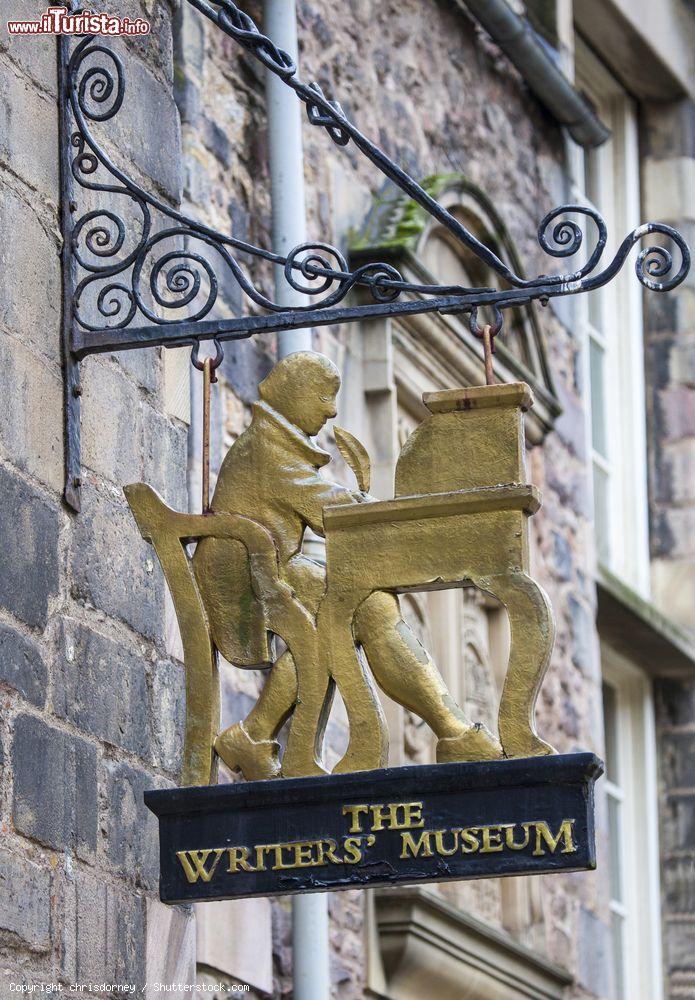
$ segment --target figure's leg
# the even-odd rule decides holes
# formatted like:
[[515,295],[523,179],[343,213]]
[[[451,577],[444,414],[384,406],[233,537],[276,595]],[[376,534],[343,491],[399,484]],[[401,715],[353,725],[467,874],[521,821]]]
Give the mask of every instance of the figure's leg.
[[297,696],[297,676],[294,662],[289,652],[285,652],[271,668],[263,689],[256,703],[245,720],[230,727],[218,736],[215,742],[215,750],[230,770],[240,770],[246,780],[260,780],[278,777],[280,773],[279,746],[275,738],[294,707]]
[[537,695],[549,662],[554,642],[554,623],[548,598],[542,589],[525,573],[518,572],[479,581],[478,585],[502,601],[508,612],[511,634],[510,658],[499,711],[499,733],[506,757],[522,757],[555,753],[551,746],[539,738],[535,729],[534,712]]
[[322,641],[323,659],[330,664],[331,674],[343,699],[349,723],[349,743],[344,756],[334,769],[334,774],[383,768],[388,765],[388,728],[372,675],[363,658],[359,656],[353,632],[354,604],[351,600],[344,604],[332,602],[329,597],[319,611],[318,622]]
[[502,756],[501,745],[483,724],[471,722],[453,700],[436,666],[402,617],[397,598],[390,593],[376,592],[361,604],[357,611],[354,622],[355,637],[362,646],[377,682],[387,695],[407,709],[424,719],[438,737],[437,758],[439,762],[498,759]]

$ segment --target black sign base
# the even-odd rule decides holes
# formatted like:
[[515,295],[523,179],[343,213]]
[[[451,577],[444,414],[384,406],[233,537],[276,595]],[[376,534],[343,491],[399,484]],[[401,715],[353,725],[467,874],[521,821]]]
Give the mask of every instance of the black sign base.
[[602,771],[602,763],[590,752],[494,762],[414,766],[330,776],[145,792],[145,803],[160,818],[160,898],[167,903],[464,879],[595,869],[593,784]]

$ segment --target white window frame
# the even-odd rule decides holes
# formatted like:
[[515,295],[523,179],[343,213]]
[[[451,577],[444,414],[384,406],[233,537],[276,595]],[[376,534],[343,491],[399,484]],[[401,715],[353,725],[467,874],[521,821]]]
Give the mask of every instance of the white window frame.
[[[592,474],[599,471],[608,477],[606,523],[596,527],[605,531],[605,538],[597,537],[598,562],[647,599],[650,593],[648,514],[646,409],[642,293],[630,258],[619,275],[602,288],[579,298],[578,309],[584,344],[584,373],[588,440],[591,446]],[[573,177],[577,201],[591,205],[585,186],[589,157],[596,182],[593,205],[604,218],[608,228],[608,243],[602,259],[602,267],[611,259],[624,236],[641,223],[640,169],[636,107],[631,97],[583,42],[576,39],[576,78],[612,131],[612,137],[597,150],[585,152],[576,145],[573,150]],[[593,447],[591,424],[591,395],[590,344],[604,351],[604,383],[606,454]],[[595,226],[587,223],[587,240],[595,241]]]
[[603,682],[614,689],[616,708],[616,734],[617,778],[615,782],[602,778],[604,794],[618,803],[621,817],[618,851],[621,861],[622,901],[610,900],[611,912],[622,916],[625,931],[623,972],[624,994],[618,1000],[647,997],[651,1000],[663,1000],[663,975],[662,960],[657,765],[652,684],[642,671],[603,643],[601,650]]

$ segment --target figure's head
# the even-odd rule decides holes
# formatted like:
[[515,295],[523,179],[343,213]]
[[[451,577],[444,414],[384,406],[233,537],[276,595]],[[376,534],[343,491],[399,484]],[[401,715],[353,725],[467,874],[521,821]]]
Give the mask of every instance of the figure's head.
[[336,417],[336,398],[341,385],[340,375],[335,365],[327,358],[319,354],[307,352],[297,352],[281,360],[260,384],[259,389],[261,399],[310,436],[317,435],[328,419]]

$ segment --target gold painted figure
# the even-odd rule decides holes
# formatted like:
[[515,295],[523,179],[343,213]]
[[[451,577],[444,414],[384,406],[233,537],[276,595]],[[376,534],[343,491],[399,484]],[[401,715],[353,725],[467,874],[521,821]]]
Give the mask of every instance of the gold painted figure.
[[[335,437],[364,489],[354,491],[328,480],[320,471],[331,459],[312,439],[335,414],[340,378],[334,364],[318,354],[298,353],[279,362],[261,385],[251,424],[230,449],[222,465],[209,514],[198,517],[171,512],[148,486],[140,483],[125,490],[143,535],[155,545],[172,593],[182,633],[187,671],[187,725],[183,783],[206,783],[214,777],[214,750],[229,767],[252,779],[323,773],[320,751],[335,684],[343,697],[350,726],[350,745],[336,771],[386,766],[388,733],[372,676],[387,695],[428,722],[438,738],[437,761],[488,760],[553,752],[534,732],[534,702],[552,649],[553,623],[546,596],[528,575],[528,518],[540,505],[534,488],[523,484],[524,462],[521,414],[532,402],[525,385],[480,387],[424,396],[430,414],[404,447],[396,473],[396,499],[378,502],[368,495],[368,459],[360,443],[340,430]],[[402,618],[396,592],[472,585],[499,596],[509,612],[512,637],[510,663],[500,709],[500,742],[484,725],[468,719],[452,699],[434,663]],[[233,664],[246,669],[270,665],[265,687],[247,719],[218,735],[219,717],[215,647]],[[327,538],[327,570],[301,551],[306,528]],[[281,765],[276,734],[290,718],[288,742]],[[287,647],[272,664],[275,636]],[[192,561],[185,553],[185,543],[199,540]]]
[[[240,513],[261,522],[271,533],[279,551],[280,573],[312,615],[316,615],[327,588],[324,568],[301,552],[306,527],[323,536],[323,509],[333,505],[369,502],[373,498],[326,480],[320,471],[331,458],[311,440],[335,414],[340,377],[335,365],[319,354],[297,353],[281,361],[259,387],[261,401],[255,405],[251,425],[231,448],[222,465],[212,503],[214,512]],[[434,664],[401,616],[397,596],[377,590],[357,607],[352,625],[354,641],[362,649],[376,682],[391,698],[422,716],[439,738],[437,760],[494,759],[503,756],[500,744],[482,724],[473,725],[453,702]],[[201,542],[193,563],[217,648],[233,664],[253,667],[269,659],[263,608],[253,594],[246,551],[238,542],[210,538]],[[276,736],[297,703],[297,672],[291,653],[284,652],[272,667],[261,696],[246,720],[219,735],[214,747],[227,766],[254,778],[270,778],[280,773]]]

